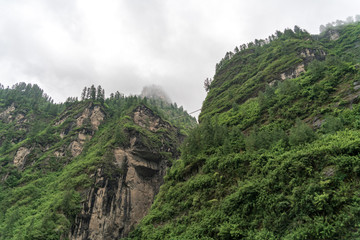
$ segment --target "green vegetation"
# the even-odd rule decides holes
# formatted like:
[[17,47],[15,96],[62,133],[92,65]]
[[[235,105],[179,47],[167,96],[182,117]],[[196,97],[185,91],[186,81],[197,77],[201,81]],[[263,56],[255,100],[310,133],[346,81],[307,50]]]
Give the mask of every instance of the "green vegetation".
[[[0,239],[65,239],[80,210],[85,191],[94,184],[91,177],[101,167],[109,177],[119,176],[122,172],[113,167],[112,151],[117,147],[129,147],[131,136],[136,136],[146,148],[174,161],[149,213],[131,233],[128,239],[339,239],[360,239],[360,73],[360,23],[350,23],[324,28],[321,34],[314,36],[296,26],[283,32],[278,31],[267,39],[235,47],[235,53],[230,52],[217,64],[214,79],[204,82],[208,94],[203,105],[199,126],[181,107],[156,99],[133,96],[125,97],[117,91],[105,100],[102,87],[85,87],[80,101],[76,98],[69,98],[65,104],[56,105],[36,86],[20,84],[10,89],[0,88],[0,141]],[[142,106],[177,128],[173,131],[163,128],[155,132],[136,124],[133,119],[134,111]],[[86,110],[100,109],[106,118],[96,130],[89,119],[78,120]],[[81,154],[74,156],[69,147],[81,133],[92,137],[85,142]],[[178,146],[177,135],[188,135],[181,148],[181,158],[178,151],[173,153],[163,152],[162,147]],[[31,149],[25,162],[14,166],[14,158],[20,149],[24,151]]]
[[[228,53],[217,65],[216,74],[211,82],[208,78],[205,83],[208,92],[200,117],[200,125],[190,133],[183,146],[181,159],[177,160],[165,178],[164,183],[149,213],[130,235],[130,239],[360,239],[360,194],[360,124],[359,86],[360,82],[360,23],[350,23],[321,32],[321,36],[313,36],[298,27],[279,32],[265,40],[257,40],[253,43],[236,47],[235,53]],[[330,39],[335,30],[339,37]]]
[[[0,239],[8,240],[13,239],[42,239],[46,240],[55,239],[66,239],[77,214],[81,211],[81,203],[86,197],[85,193],[94,183],[93,177],[97,169],[102,168],[106,176],[113,177],[120,174],[113,165],[113,152],[115,148],[128,146],[132,135],[138,136],[146,148],[159,153],[164,157],[172,159],[178,156],[177,152],[165,154],[161,148],[163,138],[168,140],[164,143],[168,147],[173,144],[179,145],[178,135],[187,133],[191,127],[196,127],[196,120],[190,116],[180,107],[157,100],[149,100],[135,96],[125,97],[119,93],[113,94],[111,98],[103,99],[103,90],[99,86],[94,98],[84,99],[80,101],[76,98],[68,98],[65,104],[56,104],[36,85],[20,83],[10,88],[5,89],[1,86],[0,93],[0,138],[1,142],[0,155]],[[178,132],[163,128],[156,132],[150,131],[135,124],[132,117],[134,110],[140,106],[145,106],[159,115],[172,126],[177,126]],[[94,110],[96,107],[104,114],[104,119],[98,130],[94,128],[88,117],[84,117],[80,125],[77,120],[88,111]],[[78,140],[80,133],[90,137],[84,142],[83,149],[80,155],[74,155],[71,150],[72,143]],[[29,151],[23,161],[16,166],[13,161],[18,152],[25,149]],[[95,88],[89,88],[93,93]]]

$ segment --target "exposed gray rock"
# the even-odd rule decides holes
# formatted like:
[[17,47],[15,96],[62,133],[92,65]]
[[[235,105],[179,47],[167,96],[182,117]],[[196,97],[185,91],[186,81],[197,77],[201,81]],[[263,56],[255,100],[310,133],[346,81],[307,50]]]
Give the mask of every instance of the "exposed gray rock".
[[13,103],[11,106],[10,106],[4,111],[0,113],[0,119],[1,119],[7,122],[11,122],[12,121],[12,117],[11,113],[15,111],[15,107]]
[[293,69],[292,69],[289,71],[285,72],[280,75],[281,79],[282,80],[295,78],[300,76],[301,73],[305,72],[305,65],[302,63],[298,65]]
[[[89,190],[85,192],[86,199],[83,203],[83,207],[81,213],[77,216],[68,238],[72,240],[99,239],[105,240],[116,239],[126,237],[132,228],[139,223],[149,210],[158,191],[163,182],[163,178],[170,164],[169,160],[164,158],[160,153],[151,150],[145,147],[138,136],[134,135],[130,138],[129,147],[119,147],[114,149],[111,165],[112,172],[111,176],[107,175],[106,170],[102,167],[98,168],[96,172],[93,176],[94,182],[93,186]],[[157,116],[149,109],[145,107],[139,107],[134,111],[133,118],[134,122],[140,126],[149,130],[155,132],[161,128],[172,128],[172,126]],[[82,139],[85,137],[79,135],[78,139]],[[176,151],[176,149],[166,149],[169,151]]]
[[21,168],[24,166],[26,159],[26,157],[29,153],[30,155],[31,150],[27,148],[24,147],[20,147],[17,151],[14,157],[13,162],[13,163],[16,167]]
[[300,76],[301,74],[305,72],[305,69],[308,64],[312,61],[316,59],[317,60],[324,60],[326,55],[326,52],[321,49],[311,49],[307,48],[300,51],[300,56],[303,60],[303,62],[295,66],[280,74],[280,79],[283,80],[296,78]]
[[340,37],[339,33],[335,30],[330,30],[329,32],[330,40],[335,41],[339,39]]
[[322,172],[323,176],[327,177],[331,177],[335,175],[336,173],[336,167],[334,166],[328,166],[324,168]]

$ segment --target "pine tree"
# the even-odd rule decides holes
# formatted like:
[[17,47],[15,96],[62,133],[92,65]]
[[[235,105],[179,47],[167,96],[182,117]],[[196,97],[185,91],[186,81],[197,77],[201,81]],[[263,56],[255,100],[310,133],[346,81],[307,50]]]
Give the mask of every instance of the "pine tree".
[[104,102],[105,100],[105,91],[103,88],[101,94],[102,96],[101,101]]
[[102,96],[102,89],[101,85],[98,85],[97,89],[97,93],[96,100],[100,100],[101,102]]
[[86,98],[87,91],[87,87],[84,87],[84,88],[81,95],[81,100],[85,100]]
[[90,99],[92,100],[96,100],[96,89],[94,85],[91,85],[90,90]]
[[87,91],[86,95],[86,99],[90,99],[90,88],[86,88],[88,89],[85,91]]
[[210,85],[211,86],[212,79],[206,78],[204,82],[204,87],[207,93],[210,89]]

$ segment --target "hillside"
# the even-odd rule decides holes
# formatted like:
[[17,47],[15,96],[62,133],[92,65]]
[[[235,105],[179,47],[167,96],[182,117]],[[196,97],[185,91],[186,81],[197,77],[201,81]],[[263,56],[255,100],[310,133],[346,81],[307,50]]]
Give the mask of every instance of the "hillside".
[[89,95],[79,102],[76,98],[70,98],[63,104],[56,104],[36,85],[21,83],[9,88],[0,87],[0,139],[1,143],[0,154],[0,239],[113,239],[126,236],[131,228],[146,214],[162,182],[167,169],[179,155],[179,147],[190,128],[196,126],[196,120],[187,114],[183,109],[159,100],[142,98],[135,96],[125,97],[118,92],[105,99],[102,91],[98,91],[97,97],[93,86]]
[[217,64],[215,76],[207,87],[209,91],[203,105],[199,119],[201,124],[190,133],[183,146],[181,158],[175,162],[168,174],[148,214],[131,234],[129,239],[360,239],[360,201],[360,103],[360,23],[353,23],[326,29],[319,35],[311,35],[301,28],[287,29],[283,32],[278,31],[267,39],[236,47],[235,53],[230,52]]

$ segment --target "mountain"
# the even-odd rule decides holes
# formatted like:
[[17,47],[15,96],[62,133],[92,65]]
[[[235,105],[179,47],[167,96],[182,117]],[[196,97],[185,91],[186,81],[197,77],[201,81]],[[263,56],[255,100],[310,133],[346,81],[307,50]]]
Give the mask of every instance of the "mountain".
[[126,236],[148,211],[168,169],[180,154],[179,147],[189,130],[197,124],[195,119],[188,115],[183,109],[158,99],[148,99],[135,96],[125,97],[118,92],[105,100],[103,89],[96,93],[94,86],[85,89],[82,102],[70,97],[64,104],[56,104],[36,85],[20,83],[10,88],[1,87],[0,92],[0,219],[0,239],[115,239]]
[[127,239],[360,239],[360,233],[360,93],[360,22],[328,26],[320,35],[312,35],[298,27],[277,32],[265,40],[259,40],[236,47],[234,53],[229,51],[217,65],[214,78],[205,80],[205,87],[208,91],[199,119],[200,125],[192,130],[182,146],[181,158],[174,162],[149,212]]
[[142,97],[134,96],[125,97],[117,91],[107,99],[101,86],[85,88],[79,100],[70,96],[64,104],[57,104],[36,85],[20,83],[8,88],[0,87],[0,239],[140,239],[360,239],[360,23],[352,23],[324,26],[320,35],[312,35],[297,26],[274,34],[265,39],[238,46],[217,64],[214,78],[205,80],[205,87],[208,92],[199,117],[200,125],[179,106],[166,102],[170,99],[159,89],[147,90]]

